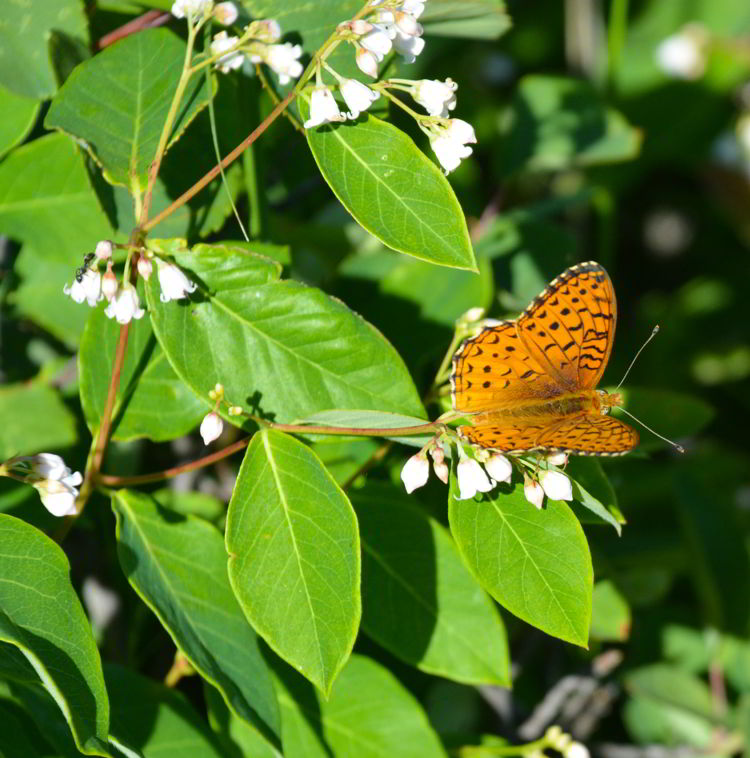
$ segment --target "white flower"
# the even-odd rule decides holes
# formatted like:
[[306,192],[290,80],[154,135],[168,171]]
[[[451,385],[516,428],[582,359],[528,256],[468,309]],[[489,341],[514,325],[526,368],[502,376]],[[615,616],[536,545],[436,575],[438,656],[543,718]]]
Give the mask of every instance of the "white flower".
[[458,85],[449,78],[444,81],[423,79],[415,83],[411,90],[412,97],[432,116],[447,117],[450,110],[454,109],[456,105],[456,92]]
[[63,459],[59,455],[48,453],[42,453],[31,456],[22,456],[7,462],[12,465],[20,463],[22,471],[30,476],[46,479],[60,480],[71,475],[71,470],[66,465]]
[[361,37],[360,44],[368,51],[373,54],[378,62],[382,61],[384,57],[391,51],[393,45],[392,40],[387,31],[380,27],[376,26],[371,32]]
[[214,16],[218,22],[225,26],[231,25],[237,20],[239,13],[236,5],[232,2],[221,2],[214,8]]
[[557,466],[561,466],[566,464],[568,460],[568,454],[563,452],[559,452],[557,453],[551,454],[546,457],[547,462],[552,465]]
[[706,67],[706,53],[707,33],[703,28],[695,24],[689,24],[677,33],[666,38],[658,45],[655,55],[658,64],[665,73],[678,78],[689,80],[696,80],[702,76]]
[[140,319],[145,313],[144,309],[140,307],[140,304],[136,290],[131,284],[125,283],[118,291],[114,298],[105,310],[105,315],[109,318],[115,318],[117,322],[123,325],[128,323],[133,319]]
[[190,16],[194,17],[202,14],[213,5],[213,0],[175,0],[171,8],[171,14],[175,17],[181,19]]
[[350,22],[349,27],[354,34],[360,36],[368,33],[372,31],[374,27],[371,23],[363,19],[358,19]]
[[462,500],[472,498],[478,492],[489,492],[495,485],[488,477],[481,465],[474,459],[465,458],[458,462],[457,471],[458,484],[460,495],[457,499]]
[[544,491],[538,482],[530,479],[525,479],[524,488],[524,494],[527,500],[538,509],[542,509],[544,498]]
[[416,36],[403,35],[400,31],[393,41],[393,47],[404,59],[404,63],[413,63],[418,55],[421,53],[425,46],[425,42],[423,38]]
[[406,13],[410,14],[416,18],[418,18],[424,12],[425,2],[422,0],[405,0],[401,5],[401,10]]
[[196,290],[197,284],[193,282],[184,274],[180,268],[173,264],[157,259],[158,277],[161,290],[160,300],[164,303],[174,300],[185,298],[190,293]]
[[138,257],[137,268],[138,273],[141,277],[147,281],[150,277],[153,271],[153,265],[151,260],[142,255]]
[[570,479],[563,473],[555,471],[543,471],[539,480],[546,496],[553,500],[573,500],[572,486]]
[[115,296],[118,288],[118,282],[116,277],[112,270],[112,262],[109,261],[106,273],[102,277],[101,290],[103,297],[110,303]]
[[58,517],[73,515],[77,514],[75,503],[79,491],[74,487],[67,484],[63,481],[52,479],[47,479],[33,484],[39,493],[42,503],[51,514]]
[[200,433],[203,439],[205,446],[209,444],[220,436],[223,430],[223,422],[216,412],[210,412],[204,417],[200,426]]
[[416,489],[423,486],[427,483],[429,474],[429,463],[426,456],[421,452],[409,458],[403,467],[401,473],[401,478],[407,492],[410,494]]
[[357,65],[363,73],[373,78],[378,77],[378,61],[375,55],[365,48],[358,48],[355,55],[355,60]]
[[476,137],[472,126],[461,119],[450,119],[447,128],[433,135],[430,140],[431,146],[443,168],[447,173],[457,168],[461,161],[472,154],[472,149],[464,143],[476,143]]
[[349,110],[348,116],[351,120],[357,118],[360,113],[368,109],[372,103],[380,97],[380,93],[373,90],[357,80],[353,79],[344,79],[340,86],[340,92]]
[[590,758],[590,753],[586,746],[579,742],[573,741],[563,752],[564,758]]
[[304,122],[304,128],[308,129],[327,122],[346,120],[342,115],[330,89],[326,87],[317,87],[312,92],[310,104],[310,116],[308,120]]
[[299,59],[303,51],[301,45],[293,45],[290,43],[269,45],[264,57],[266,62],[272,70],[278,74],[280,84],[284,85],[290,82],[292,78],[298,78],[303,72],[303,67]]
[[[226,30],[216,34],[210,45],[211,56],[218,55],[235,47],[239,40],[236,36],[228,36]],[[219,58],[216,62],[218,69],[223,73],[227,73],[231,70],[237,69],[242,66],[244,58],[243,53],[236,49],[235,51]]]
[[95,256],[100,260],[106,260],[112,257],[113,251],[113,245],[111,241],[107,240],[102,240],[97,243],[95,250]]
[[95,577],[89,576],[84,579],[81,589],[82,599],[87,612],[93,626],[99,630],[104,630],[118,611],[121,605],[119,597],[117,593],[101,584]]
[[500,453],[495,453],[485,463],[485,468],[490,477],[497,482],[501,482],[510,483],[513,471],[513,467],[509,459]]
[[93,307],[102,299],[101,286],[101,276],[99,272],[92,269],[87,268],[82,272],[77,272],[76,277],[71,286],[65,285],[63,289],[64,294],[68,295],[77,303],[87,302],[89,306]]

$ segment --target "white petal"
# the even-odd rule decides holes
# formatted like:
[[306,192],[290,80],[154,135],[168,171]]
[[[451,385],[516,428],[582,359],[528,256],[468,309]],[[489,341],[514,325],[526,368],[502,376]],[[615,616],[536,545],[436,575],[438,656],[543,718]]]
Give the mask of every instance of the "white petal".
[[494,480],[501,482],[510,483],[513,471],[513,467],[509,459],[503,455],[498,453],[493,455],[484,464],[487,472]]
[[290,43],[269,45],[267,50],[265,59],[267,64],[279,75],[279,79],[281,83],[287,83],[293,78],[299,77],[303,72],[303,67],[298,59],[302,54],[302,49],[300,45],[293,45]]
[[375,79],[378,75],[378,61],[375,55],[371,52],[363,48],[358,48],[355,57],[356,63],[360,70],[367,75]]
[[197,288],[197,284],[189,279],[180,268],[173,264],[157,259],[158,273],[158,277],[161,290],[160,298],[162,302],[167,302],[185,298]]
[[349,110],[349,118],[355,119],[362,111],[367,110],[374,101],[380,96],[379,93],[371,89],[355,79],[345,79],[341,85],[340,91]]
[[383,57],[391,51],[393,44],[392,40],[386,32],[379,28],[360,38],[360,43],[365,49],[370,51],[375,56],[378,61],[382,61]]
[[477,141],[473,127],[467,122],[462,119],[450,119],[445,135],[454,140],[461,143],[476,143]]
[[310,117],[304,124],[304,128],[311,128],[330,121],[341,121],[345,119],[341,114],[331,90],[326,87],[318,87],[312,91],[310,106]]
[[484,470],[476,460],[466,458],[459,462],[457,468],[457,476],[461,500],[472,498],[478,492],[488,492],[494,487],[494,483],[488,478]]
[[416,489],[423,486],[427,483],[429,474],[429,462],[424,454],[418,453],[408,459],[401,471],[401,478],[407,492],[410,494]]
[[460,165],[461,160],[471,155],[472,149],[446,136],[440,136],[431,140],[431,146],[443,168],[448,172],[452,171]]
[[413,63],[418,55],[421,53],[426,43],[422,37],[412,36],[398,34],[393,42],[394,49],[403,56],[405,63]]
[[111,241],[107,240],[102,240],[97,243],[95,250],[95,254],[97,258],[101,260],[105,260],[111,258],[113,253],[113,245]]
[[540,481],[545,494],[552,500],[572,500],[573,498],[571,481],[566,475],[556,471],[546,471],[541,474]]
[[563,753],[564,758],[590,758],[590,753],[586,746],[581,743],[573,741]]
[[232,2],[220,2],[215,8],[214,15],[218,22],[225,26],[231,25],[237,20],[239,13],[236,5]]
[[568,459],[568,454],[566,453],[561,452],[557,453],[551,454],[546,457],[547,462],[555,466],[561,466],[566,464]]
[[57,480],[44,480],[33,485],[39,492],[42,503],[49,512],[53,515],[59,517],[76,514],[75,500],[78,494],[77,490]]
[[529,502],[537,508],[542,509],[544,498],[544,490],[537,481],[527,480],[524,485],[524,494],[528,502]]

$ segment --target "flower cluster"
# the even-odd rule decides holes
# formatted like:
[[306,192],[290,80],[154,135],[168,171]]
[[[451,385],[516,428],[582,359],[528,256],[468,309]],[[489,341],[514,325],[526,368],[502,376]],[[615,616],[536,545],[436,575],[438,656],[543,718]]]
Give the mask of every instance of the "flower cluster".
[[299,60],[303,51],[301,46],[288,43],[277,43],[281,36],[281,28],[276,20],[268,19],[254,22],[246,26],[241,36],[229,36],[225,30],[215,35],[210,46],[211,56],[219,56],[216,62],[217,67],[223,74],[241,68],[246,58],[253,64],[265,64],[277,74],[281,85],[285,85],[303,73],[303,66]]
[[[82,266],[76,270],[73,284],[64,286],[63,291],[79,304],[85,302],[93,308],[102,300],[106,300],[108,304],[105,310],[105,315],[124,325],[135,319],[141,319],[145,312],[140,303],[136,289],[126,278],[120,285],[113,271],[112,257],[114,246],[110,241],[105,240],[98,243],[94,252],[86,255]],[[185,298],[196,289],[197,285],[188,278],[176,265],[157,258],[158,276],[161,292],[160,299],[164,302]],[[152,272],[153,266],[151,258],[152,254],[143,251],[137,256],[136,270],[141,277],[148,280]],[[104,261],[108,264],[106,271],[103,275],[98,271],[99,264]]]
[[[476,451],[476,458],[472,458],[467,455],[462,446],[457,445],[459,460],[456,469],[456,473],[459,492],[457,499],[461,500],[473,498],[477,493],[489,492],[499,483],[511,484],[513,472],[513,465],[508,457],[500,453],[492,453],[482,450]],[[434,472],[443,483],[448,483],[449,473],[443,448],[433,440],[427,447],[408,459],[401,471],[401,478],[408,494],[426,484],[429,476],[429,463],[426,450],[433,459]],[[524,473],[524,493],[527,500],[538,508],[542,508],[545,495],[552,500],[573,500],[572,485],[570,479],[561,472],[547,469],[542,471],[537,480]],[[547,460],[550,465],[563,465],[567,460],[567,454],[560,453],[548,456]]]
[[48,453],[41,453],[33,456],[19,456],[6,461],[0,469],[3,474],[30,484],[39,492],[43,504],[51,514],[58,517],[76,515],[76,502],[79,492],[77,488],[82,482],[81,472],[73,472],[59,455]]

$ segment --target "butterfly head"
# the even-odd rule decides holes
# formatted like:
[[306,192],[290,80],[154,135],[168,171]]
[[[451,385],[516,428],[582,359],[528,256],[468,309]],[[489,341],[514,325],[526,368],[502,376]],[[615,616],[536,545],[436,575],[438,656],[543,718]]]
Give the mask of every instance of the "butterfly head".
[[612,407],[619,407],[623,405],[622,395],[617,392],[610,393],[605,390],[597,390],[599,402],[599,410],[602,415],[607,415]]

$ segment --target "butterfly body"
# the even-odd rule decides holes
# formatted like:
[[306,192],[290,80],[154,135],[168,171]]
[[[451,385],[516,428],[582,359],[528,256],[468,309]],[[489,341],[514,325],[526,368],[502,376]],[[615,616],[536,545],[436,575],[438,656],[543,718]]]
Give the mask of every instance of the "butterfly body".
[[458,427],[459,436],[481,447],[517,453],[536,450],[591,455],[619,455],[627,452],[639,442],[637,432],[627,425],[606,415],[611,407],[622,404],[620,396],[596,389],[611,352],[616,322],[616,302],[613,288],[607,273],[598,263],[589,262],[569,268],[553,281],[529,306],[518,319],[501,322],[485,329],[476,337],[465,340],[454,356],[451,383],[454,409],[465,414],[473,425]]

